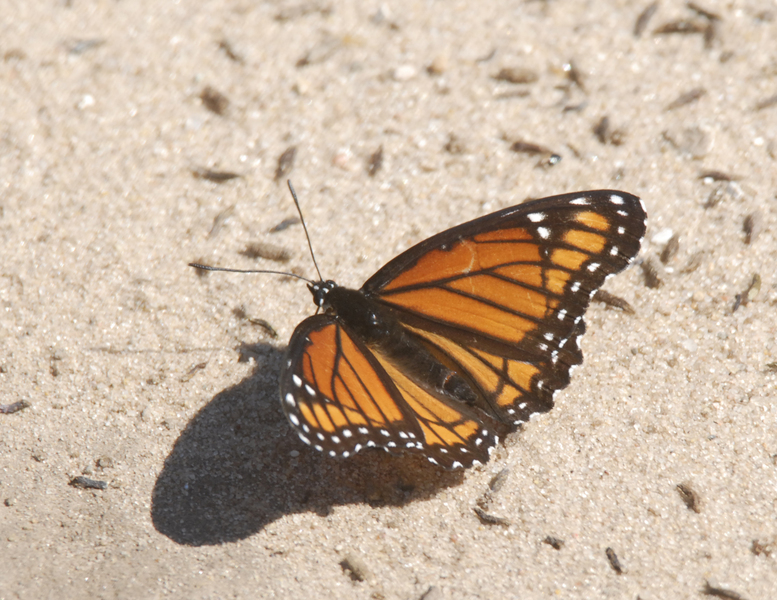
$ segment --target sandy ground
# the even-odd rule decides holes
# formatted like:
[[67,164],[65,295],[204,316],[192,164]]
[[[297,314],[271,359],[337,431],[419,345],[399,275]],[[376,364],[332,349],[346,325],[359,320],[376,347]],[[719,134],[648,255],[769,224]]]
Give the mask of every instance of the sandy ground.
[[[777,597],[777,274],[777,5],[765,0],[705,1],[715,19],[678,3],[662,3],[639,37],[633,29],[647,2],[337,2],[0,0],[0,404],[28,403],[20,412],[0,415],[0,598],[607,598],[698,598],[709,584],[751,600]],[[288,278],[218,274],[201,277],[185,265],[192,259],[241,268],[280,268],[314,276],[300,226],[271,231],[296,213],[282,181],[288,174],[296,184],[324,275],[355,287],[399,251],[439,230],[526,199],[582,189],[619,188],[643,197],[650,216],[642,257],[652,265],[662,285],[649,288],[639,266],[608,282],[607,289],[632,303],[634,316],[596,303],[587,313],[586,359],[552,410],[507,439],[485,467],[446,474],[421,461],[368,452],[348,461],[329,461],[301,444],[286,422],[277,398],[278,361],[297,322],[314,311],[306,287]],[[518,139],[558,152],[562,161],[548,168],[546,157],[510,151]],[[106,489],[82,489],[69,484],[78,475],[107,483]],[[692,33],[659,34],[657,28],[688,20]],[[674,233],[679,249],[664,265],[658,258]],[[279,157],[292,146],[296,153],[275,182]],[[384,160],[372,177],[367,170],[380,147]],[[472,509],[479,505],[497,522],[482,522]],[[214,172],[239,174],[228,181],[212,181]],[[505,68],[526,84],[496,77]],[[489,481],[502,471],[507,477],[490,492]],[[618,556],[623,573],[613,568],[606,549]],[[593,130],[607,116],[610,130]]]

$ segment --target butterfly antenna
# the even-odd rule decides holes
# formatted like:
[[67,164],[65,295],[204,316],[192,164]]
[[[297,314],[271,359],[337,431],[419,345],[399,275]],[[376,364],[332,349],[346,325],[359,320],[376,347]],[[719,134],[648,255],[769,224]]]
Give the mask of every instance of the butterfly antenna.
[[188,266],[198,269],[208,271],[217,271],[241,273],[266,274],[272,274],[293,277],[301,280],[313,285],[315,282],[294,273],[271,270],[246,270],[211,266],[198,263],[189,263]]
[[296,193],[290,180],[287,180],[287,183],[300,217],[301,221],[307,240],[311,256],[320,281],[323,281],[323,279],[314,254],[312,244],[300,206]]

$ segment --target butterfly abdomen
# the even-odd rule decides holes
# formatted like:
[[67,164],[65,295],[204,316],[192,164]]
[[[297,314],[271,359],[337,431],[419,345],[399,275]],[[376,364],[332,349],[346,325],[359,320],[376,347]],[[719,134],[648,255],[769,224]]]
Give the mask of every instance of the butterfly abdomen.
[[369,348],[401,370],[412,380],[428,392],[438,396],[472,405],[477,404],[477,395],[466,381],[456,372],[441,362],[418,340],[403,327],[393,316],[389,310],[368,297],[361,291],[338,286],[328,291],[327,300],[330,311],[335,314],[350,331],[360,337]]

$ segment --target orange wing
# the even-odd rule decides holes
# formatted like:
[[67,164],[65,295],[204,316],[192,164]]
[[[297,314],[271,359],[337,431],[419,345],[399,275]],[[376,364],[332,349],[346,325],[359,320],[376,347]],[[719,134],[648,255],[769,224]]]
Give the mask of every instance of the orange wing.
[[489,451],[497,442],[496,436],[469,407],[451,405],[421,387],[383,357],[367,348],[361,340],[348,332],[345,325],[332,315],[318,315],[304,320],[294,332],[285,357],[285,367],[281,382],[282,404],[287,417],[302,441],[331,456],[347,457],[367,447],[379,447],[393,453],[401,451],[421,452],[432,462],[447,468],[467,467],[477,462],[487,462]]
[[478,407],[497,420],[514,425],[528,420],[532,414],[551,410],[554,392],[568,385],[570,368],[583,361],[578,341],[586,329],[582,318],[592,296],[608,277],[624,269],[638,253],[646,228],[646,213],[640,199],[627,193],[605,190],[558,196],[523,204],[471,221],[425,240],[388,263],[361,288],[365,295],[389,308],[397,319],[446,366],[465,377],[478,396]]

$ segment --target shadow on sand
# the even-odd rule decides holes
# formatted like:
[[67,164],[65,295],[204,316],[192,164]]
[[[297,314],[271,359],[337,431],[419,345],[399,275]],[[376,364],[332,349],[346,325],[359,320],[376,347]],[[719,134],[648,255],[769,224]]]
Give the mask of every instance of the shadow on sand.
[[330,459],[303,444],[292,431],[283,414],[278,397],[277,384],[282,355],[278,349],[264,344],[243,347],[243,355],[249,353],[257,358],[257,369],[242,382],[217,394],[190,422],[175,444],[154,486],[151,514],[155,529],[177,543],[196,546],[220,544],[248,537],[285,515],[308,512],[325,515],[336,505],[363,503],[398,506],[433,496],[442,488],[459,484],[463,479],[463,472],[445,472],[428,463],[423,457],[408,455],[396,457],[381,451],[367,451],[345,460]]

